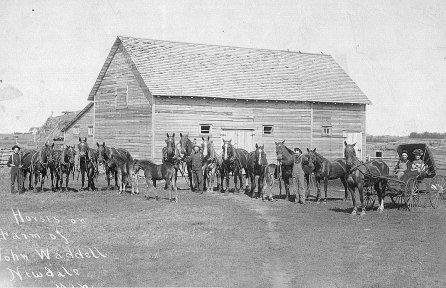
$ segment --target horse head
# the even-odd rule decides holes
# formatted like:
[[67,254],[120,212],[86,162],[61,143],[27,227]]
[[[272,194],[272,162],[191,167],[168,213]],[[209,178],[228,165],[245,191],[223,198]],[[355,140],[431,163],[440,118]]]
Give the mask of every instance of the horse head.
[[233,150],[232,139],[228,140],[221,139],[223,140],[222,153],[222,157],[224,162],[225,161],[232,158],[233,156],[234,151]]
[[174,133],[171,135],[168,134],[170,133],[166,133],[167,137],[165,140],[167,151],[167,157],[174,157],[175,155],[175,151],[176,147],[175,142],[175,133]]
[[181,154],[186,156],[191,154],[192,150],[192,141],[188,138],[188,134],[184,134],[180,133],[180,152]]
[[202,139],[202,145],[201,143],[203,153],[203,157],[212,157],[213,143],[212,139],[211,141],[210,139],[209,135],[206,140],[203,136]]
[[52,163],[53,161],[54,142],[52,145],[50,145],[47,143],[45,143],[41,150],[41,159],[43,163]]
[[312,171],[316,168],[317,164],[317,158],[316,148],[315,148],[312,150],[311,151],[308,147],[307,150],[307,154],[303,155],[302,158],[302,165],[304,166],[308,166],[309,170]]
[[355,144],[357,143],[352,144],[348,144],[346,143],[348,142],[344,141],[345,146],[344,151],[344,156],[346,161],[346,165],[349,170],[353,165],[354,160],[356,159],[356,155]]
[[101,144],[99,144],[98,142],[96,143],[98,148],[97,150],[98,158],[98,162],[100,163],[104,163],[109,159],[109,155],[107,154],[107,150],[108,150],[104,142]]
[[266,157],[266,153],[264,151],[264,145],[260,145],[256,144],[255,147],[256,147],[255,154],[255,163],[260,166],[266,165],[267,161]]
[[87,140],[86,138],[82,139],[79,137],[78,149],[79,153],[79,157],[82,158],[87,157],[88,155],[89,145],[87,144]]
[[283,156],[284,152],[286,149],[284,144],[285,142],[285,140],[281,142],[275,142],[276,148],[276,157],[279,162],[281,162],[283,160]]
[[69,163],[74,165],[76,152],[75,151],[74,146],[67,145],[64,149],[63,156],[64,154],[64,162]]

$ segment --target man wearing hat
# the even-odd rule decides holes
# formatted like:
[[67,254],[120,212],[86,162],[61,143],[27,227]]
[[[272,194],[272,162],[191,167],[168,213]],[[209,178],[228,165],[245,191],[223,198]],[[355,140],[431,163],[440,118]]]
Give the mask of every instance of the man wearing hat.
[[415,159],[412,163],[411,167],[411,171],[415,171],[419,173],[422,172],[424,172],[426,167],[424,162],[421,158],[422,154],[423,156],[423,151],[420,149],[415,149],[413,152],[414,156],[415,154]]
[[398,178],[399,179],[405,174],[408,169],[410,169],[411,165],[410,161],[408,159],[408,152],[404,150],[405,151],[402,151],[400,159],[397,163],[394,169],[394,171]]
[[20,147],[17,145],[12,146],[13,153],[9,158],[9,159],[6,166],[11,167],[10,173],[11,175],[11,194],[15,193],[14,189],[14,185],[17,180],[19,194],[21,191],[22,184],[21,182],[22,176],[21,178],[22,170],[21,172],[22,162],[22,156],[20,152]]
[[298,148],[294,148],[294,160],[292,176],[293,178],[293,186],[295,193],[296,196],[295,203],[305,204],[306,197],[305,192],[304,176],[305,174],[302,167],[302,153],[301,149]]
[[203,193],[203,171],[202,166],[203,156],[200,145],[196,143],[194,143],[193,147],[193,151],[191,156],[192,166],[192,171],[194,187],[191,187],[192,191],[197,190],[197,192]]

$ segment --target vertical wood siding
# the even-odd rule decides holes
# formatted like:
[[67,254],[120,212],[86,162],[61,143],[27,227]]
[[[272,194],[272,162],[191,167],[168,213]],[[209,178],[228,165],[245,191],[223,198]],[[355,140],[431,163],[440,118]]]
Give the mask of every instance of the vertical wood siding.
[[[77,145],[79,142],[79,137],[85,138],[86,136],[87,140],[87,143],[92,143],[93,139],[93,135],[88,136],[88,128],[89,126],[93,127],[94,115],[94,110],[92,106],[88,111],[83,114],[64,134],[64,144],[67,145]],[[75,127],[79,127],[79,134],[77,135],[73,134],[74,130]]]
[[[356,133],[363,132],[363,146],[362,151],[366,152],[365,141],[366,134],[365,131],[365,105],[337,104],[329,104],[315,103],[313,106],[313,147],[310,148],[316,148],[323,156],[332,160],[338,158],[343,158],[344,141],[343,132]],[[328,124],[331,125],[332,132],[331,136],[323,135],[323,126]]]
[[100,143],[104,142],[110,146],[124,148],[128,150],[134,158],[151,158],[151,108],[150,103],[139,84],[134,74],[135,67],[124,53],[122,46],[120,46],[113,59],[104,77],[95,97],[95,141]]

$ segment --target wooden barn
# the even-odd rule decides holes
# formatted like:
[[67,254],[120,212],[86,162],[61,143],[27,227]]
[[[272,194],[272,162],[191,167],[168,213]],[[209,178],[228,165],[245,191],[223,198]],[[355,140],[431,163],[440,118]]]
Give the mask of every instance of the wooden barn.
[[221,150],[222,138],[231,139],[236,146],[252,151],[256,143],[264,144],[269,161],[275,161],[275,141],[284,141],[288,147],[315,148],[323,155],[331,159],[343,156],[343,141],[357,142],[359,156],[365,152],[366,108],[370,101],[330,55],[185,43],[118,36],[87,99],[94,102],[94,141],[104,142],[112,146],[126,148],[137,158],[152,158],[157,162],[161,162],[161,151],[165,143],[166,133],[181,133],[188,133],[191,139],[211,136],[217,150]]
[[87,142],[93,145],[94,141],[94,132],[93,128],[94,118],[94,113],[93,102],[91,102],[83,109],[68,123],[60,130],[63,132],[64,144],[67,145],[74,145],[79,143],[79,137],[83,138],[87,138]]

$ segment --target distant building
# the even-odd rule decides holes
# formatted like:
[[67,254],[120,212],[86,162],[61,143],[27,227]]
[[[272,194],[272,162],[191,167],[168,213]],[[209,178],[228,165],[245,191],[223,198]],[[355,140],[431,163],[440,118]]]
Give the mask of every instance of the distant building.
[[94,118],[93,120],[94,115],[93,102],[91,102],[82,110],[69,122],[60,130],[63,132],[64,145],[74,145],[79,143],[79,137],[83,138],[87,138],[87,142],[91,147],[94,142],[94,131],[93,126]]

